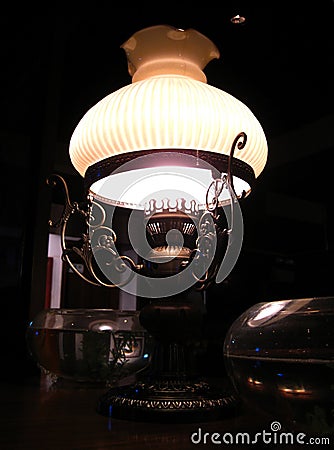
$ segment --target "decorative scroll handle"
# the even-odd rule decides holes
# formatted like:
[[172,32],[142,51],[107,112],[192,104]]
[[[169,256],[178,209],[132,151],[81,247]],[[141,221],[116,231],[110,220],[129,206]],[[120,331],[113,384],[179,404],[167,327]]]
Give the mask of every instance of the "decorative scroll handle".
[[[66,182],[60,175],[52,174],[47,180],[47,184],[53,187],[61,185],[64,193],[65,199],[63,211],[61,217],[56,221],[49,220],[49,226],[57,227],[61,227],[61,240],[62,256],[63,260],[67,262],[73,271],[85,281],[95,286],[114,287],[120,287],[119,283],[107,283],[100,278],[96,272],[93,265],[94,251],[104,251],[113,259],[116,269],[121,273],[125,267],[125,261],[136,270],[142,268],[135,264],[132,259],[127,256],[119,256],[115,246],[116,238],[115,232],[110,228],[103,225],[105,218],[105,210],[97,203],[95,203],[93,197],[89,195],[86,209],[82,209],[77,202],[71,202],[69,196],[68,190]],[[75,246],[69,249],[66,244],[66,231],[68,222],[71,215],[76,213],[80,214],[84,219],[87,226],[87,230],[91,230],[92,236],[97,229],[103,233],[99,237],[92,250],[91,241],[87,233],[82,234],[83,243],[80,249]],[[88,278],[85,274],[81,273],[71,260],[70,255],[73,253],[77,254],[82,260],[91,278]],[[92,209],[93,205],[97,207],[101,213],[102,218],[98,223],[94,223],[94,218],[92,214]]]
[[93,281],[80,272],[72,262],[69,255],[72,251],[80,256],[85,261],[86,267],[90,256],[89,241],[87,235],[83,235],[83,244],[81,248],[73,247],[72,250],[67,248],[66,243],[66,232],[68,221],[72,214],[79,213],[87,222],[88,220],[89,212],[80,208],[78,202],[71,202],[66,182],[63,177],[57,174],[53,174],[46,180],[47,184],[54,188],[55,187],[60,185],[63,191],[65,198],[63,212],[59,219],[56,221],[49,220],[49,226],[56,227],[61,229],[61,239],[62,259],[67,262],[73,271],[79,276],[87,282],[94,285],[99,285],[99,283]]
[[235,138],[232,144],[228,161],[228,165],[227,178],[229,184],[232,188],[234,192],[233,176],[232,171],[232,162],[236,146],[237,146],[239,150],[244,148],[247,142],[247,136],[245,132],[240,132]]
[[[247,136],[245,132],[240,132],[235,138],[232,144],[229,156],[228,163],[227,175],[224,175],[220,178],[213,180],[208,189],[206,195],[206,209],[212,213],[213,217],[217,218],[217,211],[219,207],[219,197],[225,186],[229,191],[233,191],[233,196],[230,195],[232,208],[233,207],[232,202],[233,197],[237,198],[234,187],[233,180],[232,168],[232,164],[235,148],[242,149],[245,147],[247,140]],[[213,196],[210,202],[209,198],[210,192],[213,188],[214,192]]]
[[[247,136],[245,132],[240,132],[235,138],[232,144],[228,161],[227,175],[225,174],[211,182],[206,194],[206,208],[211,214],[215,223],[217,223],[219,216],[219,197],[225,187],[227,189],[231,207],[230,219],[228,228],[224,229],[220,229],[217,225],[215,226],[217,233],[217,245],[220,247],[225,236],[228,236],[229,240],[234,228],[235,215],[239,223],[242,221],[239,209],[235,208],[235,204],[238,200],[234,187],[233,180],[232,165],[234,154],[236,147],[241,150],[245,147],[247,140]],[[217,279],[221,277],[222,267],[222,263],[215,258],[214,262],[207,271],[205,276],[202,280],[198,280],[200,283],[200,290],[204,289],[212,282],[217,274],[216,282],[221,282]],[[213,190],[213,195],[211,199],[209,198],[211,190]],[[231,245],[227,245],[227,253],[229,250]],[[227,255],[225,254],[224,261]]]

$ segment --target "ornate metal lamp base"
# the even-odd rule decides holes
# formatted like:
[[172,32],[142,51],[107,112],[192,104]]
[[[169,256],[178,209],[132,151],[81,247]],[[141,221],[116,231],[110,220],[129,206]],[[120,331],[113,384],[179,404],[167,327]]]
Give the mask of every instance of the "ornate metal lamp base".
[[231,413],[238,404],[236,396],[231,392],[213,388],[207,383],[202,381],[196,382],[189,382],[177,380],[157,380],[151,384],[139,382],[131,386],[111,389],[99,399],[97,410],[103,415],[120,419],[157,422],[196,422],[212,420],[216,420]]

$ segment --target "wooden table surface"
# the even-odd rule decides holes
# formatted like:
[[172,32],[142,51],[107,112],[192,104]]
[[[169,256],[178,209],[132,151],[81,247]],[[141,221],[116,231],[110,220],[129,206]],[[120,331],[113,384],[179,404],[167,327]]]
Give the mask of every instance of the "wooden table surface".
[[96,411],[96,407],[99,396],[106,391],[106,387],[68,386],[50,386],[39,377],[33,377],[23,382],[7,382],[1,384],[1,405],[0,450],[19,450],[23,449],[46,450],[67,450],[138,449],[171,450],[203,448],[247,448],[247,446],[235,447],[231,445],[194,444],[189,437],[201,427],[202,433],[235,433],[248,430],[255,432],[268,428],[271,422],[252,411],[240,411],[225,419],[203,423],[171,424],[138,422],[118,420],[100,415]]

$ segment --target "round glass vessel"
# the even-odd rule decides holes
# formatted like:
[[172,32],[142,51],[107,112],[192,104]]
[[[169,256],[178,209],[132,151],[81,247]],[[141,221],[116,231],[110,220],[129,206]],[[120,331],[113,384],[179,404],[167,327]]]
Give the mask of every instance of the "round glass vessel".
[[81,382],[117,382],[144,369],[148,364],[150,360],[151,349],[149,336],[139,321],[139,311],[124,311],[105,309],[47,309],[41,311],[29,325],[27,329],[26,336],[29,353],[43,371],[56,377]]
[[334,433],[334,297],[320,297],[259,303],[249,308],[233,323],[228,332],[224,344],[224,359],[228,373],[242,400],[252,409],[259,409],[270,415],[273,420],[280,421],[282,426],[307,433],[330,435]]

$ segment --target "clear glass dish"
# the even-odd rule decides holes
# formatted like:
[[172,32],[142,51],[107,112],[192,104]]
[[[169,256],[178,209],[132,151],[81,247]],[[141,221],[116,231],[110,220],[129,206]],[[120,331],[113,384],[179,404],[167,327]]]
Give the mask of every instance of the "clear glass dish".
[[237,318],[228,331],[224,344],[224,359],[228,374],[241,398],[249,407],[270,414],[273,420],[280,420],[285,427],[306,432],[327,435],[334,434],[334,297],[320,297],[258,303],[251,307]]
[[151,340],[139,321],[139,311],[123,311],[107,309],[47,309],[39,312],[35,318],[29,325],[26,332],[26,338],[29,353],[41,370],[58,378],[81,382],[98,382],[115,383],[144,369],[150,361],[151,349]]

